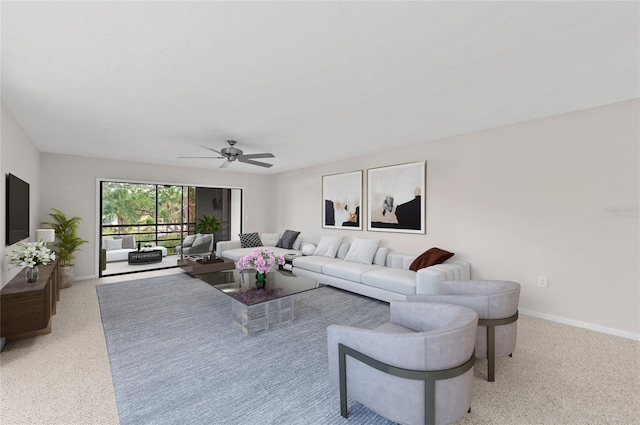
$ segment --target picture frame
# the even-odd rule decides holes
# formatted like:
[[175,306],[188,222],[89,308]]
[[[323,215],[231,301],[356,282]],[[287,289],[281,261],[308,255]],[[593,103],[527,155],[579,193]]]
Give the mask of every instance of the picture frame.
[[426,161],[421,161],[369,169],[367,171],[367,201],[368,209],[367,219],[369,231],[426,234]]
[[363,184],[363,170],[349,172],[322,176],[322,227],[334,229],[357,230],[363,230],[362,210]]

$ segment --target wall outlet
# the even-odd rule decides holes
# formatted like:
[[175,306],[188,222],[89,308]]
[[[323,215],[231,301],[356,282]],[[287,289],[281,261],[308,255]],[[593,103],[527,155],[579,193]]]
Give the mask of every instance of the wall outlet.
[[544,276],[539,276],[538,279],[538,286],[541,287],[547,288],[548,286],[548,278]]

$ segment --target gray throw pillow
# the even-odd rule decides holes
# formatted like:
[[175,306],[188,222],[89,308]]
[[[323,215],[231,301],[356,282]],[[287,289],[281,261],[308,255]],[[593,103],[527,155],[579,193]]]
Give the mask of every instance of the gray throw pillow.
[[190,235],[186,236],[182,244],[183,247],[188,247],[192,246],[196,239],[197,235]]
[[240,239],[242,248],[259,247],[263,245],[258,233],[254,232],[252,233],[243,233],[238,235]]
[[289,230],[285,230],[285,231],[278,241],[275,246],[286,249],[292,249],[294,243],[300,232],[296,231]]
[[135,237],[132,235],[127,235],[122,238],[122,248],[125,249],[134,249],[136,248],[136,244]]

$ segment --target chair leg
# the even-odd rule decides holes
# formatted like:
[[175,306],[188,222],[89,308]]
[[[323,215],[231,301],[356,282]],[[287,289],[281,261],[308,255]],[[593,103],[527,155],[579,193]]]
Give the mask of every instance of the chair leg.
[[[490,382],[495,382],[495,327],[512,323],[518,320],[518,310],[514,315],[510,317],[501,319],[479,319],[478,324],[480,326],[486,326],[487,344],[488,374],[487,380]],[[512,357],[512,353],[508,356]]]
[[495,327],[490,325],[486,326],[487,332],[487,347],[488,369],[488,382],[495,382]]
[[340,398],[340,404],[341,414],[344,418],[348,418],[347,403],[347,384],[346,361],[346,352],[340,348],[339,353],[339,376]]

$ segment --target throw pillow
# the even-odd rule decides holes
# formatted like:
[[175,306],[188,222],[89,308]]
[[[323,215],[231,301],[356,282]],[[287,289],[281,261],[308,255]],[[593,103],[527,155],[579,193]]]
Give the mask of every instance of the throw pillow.
[[186,236],[182,244],[183,247],[191,247],[196,239],[196,235],[189,235],[187,236]]
[[192,245],[190,246],[194,247],[203,244],[205,241],[204,236],[197,236],[194,241]]
[[129,236],[124,236],[122,239],[122,248],[125,249],[136,249],[136,245],[135,236],[131,235],[127,235]]
[[330,258],[335,258],[337,252],[339,248],[343,238],[342,236],[322,236],[313,254],[317,256],[322,256]]
[[316,247],[314,244],[307,243],[303,245],[302,244],[301,251],[304,256],[310,256],[314,254]]
[[345,259],[346,256],[350,248],[350,244],[348,243],[341,243],[339,248],[338,249],[335,257],[341,259]]
[[290,230],[286,230],[274,246],[286,249],[292,249],[294,243],[300,232]]
[[113,250],[122,249],[122,239],[105,239],[105,247],[107,251]]
[[238,235],[240,239],[242,248],[259,247],[263,245],[261,240],[257,232],[251,233],[243,233]]
[[373,260],[373,264],[384,266],[386,265],[386,258],[388,253],[388,249],[384,247],[379,247],[376,251],[376,253]]
[[267,246],[275,246],[278,241],[280,238],[280,234],[278,233],[262,233],[260,234],[259,234],[262,245]]
[[[299,234],[297,238],[295,240],[292,246],[292,249],[297,250],[301,250],[303,245],[303,239],[301,234]],[[314,248],[315,250],[315,247]]]
[[411,270],[416,271],[422,268],[428,267],[433,265],[440,264],[452,257],[455,254],[435,247],[426,251],[416,258],[412,263],[409,268]]
[[380,241],[376,239],[354,239],[344,260],[347,261],[365,264],[371,264],[376,253]]

